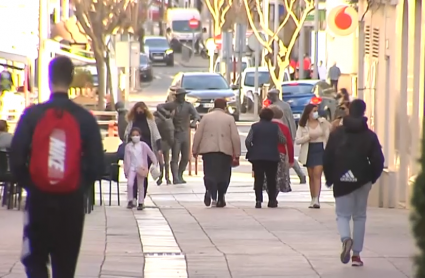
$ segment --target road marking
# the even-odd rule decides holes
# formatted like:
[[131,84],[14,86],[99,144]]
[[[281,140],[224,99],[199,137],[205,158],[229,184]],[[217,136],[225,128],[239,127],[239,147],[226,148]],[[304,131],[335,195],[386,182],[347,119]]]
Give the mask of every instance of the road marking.
[[185,255],[182,252],[177,243],[173,233],[167,221],[161,212],[149,198],[145,199],[146,208],[142,211],[133,211],[136,220],[145,259],[144,270],[144,278],[157,278],[161,277],[178,278],[188,278]]

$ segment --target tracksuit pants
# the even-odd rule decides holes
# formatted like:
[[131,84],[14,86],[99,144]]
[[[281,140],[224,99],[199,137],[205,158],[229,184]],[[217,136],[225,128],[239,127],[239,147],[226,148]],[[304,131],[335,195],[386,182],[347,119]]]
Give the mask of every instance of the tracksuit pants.
[[79,192],[72,195],[60,196],[54,196],[38,193],[28,192],[24,214],[24,225],[23,242],[21,260],[24,266],[28,278],[46,278],[51,277],[48,272],[47,264],[51,263],[52,273],[52,278],[74,278],[79,254],[83,230],[85,214],[84,211],[84,203],[86,199],[83,193]]
[[[145,189],[146,177],[141,176],[137,174],[138,173],[134,170],[130,170],[130,171],[127,178],[127,196],[128,202],[133,201],[137,195],[138,195],[138,201],[139,205],[144,203],[144,199],[146,195]],[[137,189],[138,194],[134,194],[134,191]]]

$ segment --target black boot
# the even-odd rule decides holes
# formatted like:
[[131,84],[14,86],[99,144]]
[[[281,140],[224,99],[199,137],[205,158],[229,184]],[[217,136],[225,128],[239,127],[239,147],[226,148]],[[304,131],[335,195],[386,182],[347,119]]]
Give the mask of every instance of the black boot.
[[209,207],[211,204],[211,196],[209,191],[207,189],[204,196],[204,202],[205,206]]
[[218,198],[216,207],[224,207],[226,206],[225,195],[219,195]]
[[276,208],[278,207],[278,203],[277,200],[270,200],[268,203],[268,207],[271,208]]
[[255,207],[256,208],[261,208],[262,206],[261,202],[257,201]]

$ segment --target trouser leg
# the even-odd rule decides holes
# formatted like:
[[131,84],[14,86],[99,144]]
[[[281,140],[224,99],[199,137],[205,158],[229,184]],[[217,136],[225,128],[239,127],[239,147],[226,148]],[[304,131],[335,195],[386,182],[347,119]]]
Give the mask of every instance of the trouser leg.
[[254,179],[254,186],[256,198],[257,203],[258,202],[263,202],[263,197],[262,190],[263,192],[264,175],[265,177],[264,167],[262,163],[264,161],[256,161],[253,163]]
[[134,184],[137,184],[137,181],[136,172],[131,170],[130,171],[127,178],[127,200],[128,202],[133,201],[134,197],[137,193],[135,195],[134,191]]
[[219,197],[225,195],[229,186],[231,177],[232,169],[232,157],[228,155],[221,153],[219,155],[220,158],[218,162],[219,162],[220,170],[220,180],[218,184],[218,193]]
[[145,188],[146,184],[146,177],[140,176],[138,174],[138,182],[137,184],[139,200],[138,198],[138,204],[143,204],[146,194]]
[[353,192],[350,194],[335,198],[335,210],[337,218],[337,226],[340,237],[342,242],[347,239],[352,237],[351,236],[350,221],[353,213],[354,205],[355,199],[354,201],[354,196]]
[[368,197],[371,187],[371,183],[368,183],[354,192],[355,204],[354,202],[353,221],[353,251],[354,255],[359,255],[363,248],[365,233],[366,214],[367,208],[367,203]]
[[134,175],[133,184],[132,190],[133,194],[133,199],[136,200],[137,200],[138,196],[137,181],[137,176],[136,174]]
[[180,154],[181,146],[181,142],[176,138],[173,145],[172,150],[172,155],[171,162],[170,167],[171,165],[171,170],[174,181],[178,181],[179,178],[178,173],[178,165]]
[[49,278],[47,265],[48,263],[50,241],[48,232],[49,226],[48,224],[50,215],[48,209],[45,208],[42,202],[33,201],[31,195],[28,195],[24,214],[24,223],[23,240],[21,258],[21,262],[23,263],[28,278]]
[[183,178],[183,174],[187,167],[189,159],[189,153],[190,149],[189,142],[188,140],[185,140],[181,142],[181,157],[178,170],[179,178]]
[[214,160],[215,158],[213,153],[207,153],[209,154],[204,154],[202,157],[203,161],[204,183],[205,189],[208,190],[208,191],[210,195],[213,200],[217,200],[217,178],[215,175],[215,162]]
[[52,233],[50,236],[52,243],[51,259],[53,278],[74,278],[81,244],[85,217],[83,205],[84,201],[84,196],[74,198],[70,198],[61,203],[60,209],[52,212],[54,221],[53,226]]
[[305,173],[302,170],[297,160],[294,160],[293,167],[292,167],[295,171],[298,177],[301,179],[305,177]]
[[168,150],[163,152],[164,164],[164,166],[165,178],[167,182],[170,180],[169,176],[170,166],[170,151]]
[[265,167],[265,173],[267,180],[267,185],[269,201],[275,201],[277,196],[276,191],[277,193],[276,182],[276,178],[278,162],[269,162],[264,165]]
[[[148,187],[148,176],[146,177],[144,177],[144,186],[143,184],[144,189],[143,194],[144,192],[143,198],[146,198]],[[148,164],[148,170],[151,166],[152,162],[149,159]]]

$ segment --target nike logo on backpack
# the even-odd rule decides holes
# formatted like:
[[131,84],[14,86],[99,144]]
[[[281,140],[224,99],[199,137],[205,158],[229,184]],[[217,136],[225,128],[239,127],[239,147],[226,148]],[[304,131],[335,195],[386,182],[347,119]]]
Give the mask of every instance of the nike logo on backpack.
[[351,170],[348,171],[343,175],[342,176],[340,179],[340,181],[345,182],[357,182],[357,179],[353,174]]

